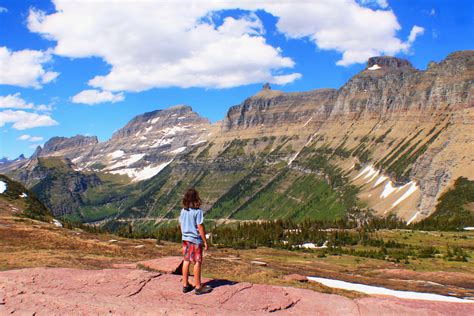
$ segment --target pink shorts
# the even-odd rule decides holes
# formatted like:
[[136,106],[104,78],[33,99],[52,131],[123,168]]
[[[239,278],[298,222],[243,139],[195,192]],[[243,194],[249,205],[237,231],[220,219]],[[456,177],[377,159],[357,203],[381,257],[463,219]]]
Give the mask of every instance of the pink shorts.
[[187,241],[183,241],[183,251],[184,261],[190,261],[194,263],[198,262],[202,262],[202,244],[195,244],[191,242]]

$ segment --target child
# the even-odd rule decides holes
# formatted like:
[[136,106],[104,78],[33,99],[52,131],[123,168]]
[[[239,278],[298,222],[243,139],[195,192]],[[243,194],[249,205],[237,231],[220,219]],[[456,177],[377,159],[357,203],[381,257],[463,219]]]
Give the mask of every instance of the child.
[[[195,289],[195,294],[199,295],[208,293],[212,291],[212,288],[208,286],[202,286],[201,281],[202,250],[204,244],[204,248],[207,252],[208,247],[205,230],[203,223],[203,213],[200,208],[201,204],[201,200],[198,193],[195,189],[188,189],[185,194],[182,201],[183,207],[179,219],[182,235],[184,261],[183,264],[183,293],[187,293]],[[188,281],[190,261],[194,263],[194,286],[190,285]]]

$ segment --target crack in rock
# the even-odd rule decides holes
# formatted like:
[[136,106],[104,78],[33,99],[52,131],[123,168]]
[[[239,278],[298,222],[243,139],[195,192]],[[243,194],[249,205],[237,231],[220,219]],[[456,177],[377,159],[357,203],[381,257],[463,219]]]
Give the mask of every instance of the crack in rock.
[[269,313],[272,313],[283,310],[287,310],[294,307],[301,299],[298,299],[295,301],[290,302],[290,304],[284,307],[280,307],[268,310]]
[[219,303],[222,305],[229,301],[231,299],[237,294],[245,290],[252,288],[253,284],[248,284],[250,285],[245,286],[230,294],[230,296],[226,298],[222,301]]
[[152,275],[152,276],[145,280],[143,280],[138,284],[142,284],[141,285],[138,289],[138,290],[128,295],[127,296],[127,297],[131,297],[136,295],[140,293],[143,289],[151,280],[156,278],[162,275],[160,274],[155,274],[157,275]]

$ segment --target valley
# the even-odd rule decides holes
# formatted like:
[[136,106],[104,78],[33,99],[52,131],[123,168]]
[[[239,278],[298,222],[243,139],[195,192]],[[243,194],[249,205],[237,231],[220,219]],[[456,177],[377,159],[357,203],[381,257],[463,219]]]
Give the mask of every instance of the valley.
[[[188,106],[180,105],[137,116],[104,143],[91,136],[53,137],[31,157],[1,164],[0,171],[23,183],[36,193],[57,218],[80,223],[100,223],[108,229],[116,230],[128,223],[158,226],[161,222],[176,218],[179,211],[182,191],[191,186],[201,191],[208,220],[268,220],[279,219],[336,221],[345,217],[350,208],[368,208],[381,217],[393,215],[412,225],[434,214],[439,198],[462,176],[471,184],[474,171],[472,146],[474,133],[473,104],[474,53],[470,51],[454,52],[439,63],[432,63],[423,71],[413,68],[408,61],[392,57],[369,58],[366,69],[357,74],[339,89],[323,89],[297,93],[289,93],[273,90],[267,85],[257,94],[230,108],[225,118],[214,124],[201,117]],[[474,226],[472,202],[460,206],[468,211],[464,226]]]

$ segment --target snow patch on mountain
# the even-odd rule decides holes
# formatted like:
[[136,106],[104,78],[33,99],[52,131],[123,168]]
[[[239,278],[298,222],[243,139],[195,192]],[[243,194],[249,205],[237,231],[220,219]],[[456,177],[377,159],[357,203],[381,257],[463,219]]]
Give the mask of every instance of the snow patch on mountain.
[[198,145],[204,143],[208,142],[206,141],[208,140],[201,140],[196,142],[195,142],[190,145],[193,146]]
[[134,154],[132,155],[128,158],[124,160],[118,162],[106,168],[109,170],[116,169],[121,167],[125,167],[129,166],[138,161],[142,159],[145,155],[144,153],[140,154]]
[[172,154],[178,154],[184,151],[185,149],[186,151],[186,147],[180,147],[176,149],[169,152]]
[[380,175],[380,176],[375,183],[373,187],[374,188],[385,181],[387,178],[388,180],[388,177],[383,175]]
[[392,186],[392,181],[388,181],[390,182],[387,182],[382,193],[381,192],[380,198],[384,199],[390,195],[395,191],[397,190],[397,188]]
[[121,157],[125,154],[124,151],[120,150],[116,150],[118,151],[115,151],[109,154],[110,157],[114,159],[116,158],[120,158]]
[[377,70],[382,68],[378,65],[376,64],[375,64],[374,65],[368,68],[368,70]]
[[145,180],[153,177],[156,175],[172,162],[172,160],[169,161],[161,164],[155,165],[150,165],[143,168],[129,168],[121,169],[110,171],[110,173],[117,174],[127,175],[129,177],[133,179],[133,182],[137,182]]
[[391,208],[393,208],[395,207],[404,200],[410,196],[419,189],[416,182],[414,181],[412,181],[410,182],[398,190],[400,190],[405,187],[408,186],[409,186],[408,190],[392,204]]
[[0,194],[4,193],[5,192],[7,188],[7,184],[3,181],[0,181]]

